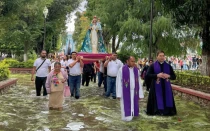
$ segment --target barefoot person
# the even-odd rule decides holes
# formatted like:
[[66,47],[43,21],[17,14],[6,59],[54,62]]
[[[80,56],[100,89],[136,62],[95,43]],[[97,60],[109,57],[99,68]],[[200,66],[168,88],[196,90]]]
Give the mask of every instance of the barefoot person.
[[121,110],[122,120],[126,121],[130,121],[132,120],[134,116],[138,116],[139,114],[139,100],[142,98],[144,98],[143,90],[141,86],[140,77],[139,77],[140,75],[138,70],[135,66],[135,58],[131,56],[130,56],[127,61],[127,64],[120,68],[117,75],[116,87],[117,91],[117,98],[120,99]]
[[68,76],[66,72],[61,70],[61,63],[59,62],[55,62],[54,66],[54,70],[53,70],[49,73],[47,77],[46,84],[47,93],[50,94],[49,99],[49,109],[55,109],[62,110],[62,106],[64,97],[64,89],[67,84],[67,82]]
[[147,114],[150,115],[160,115],[169,116],[176,115],[176,108],[173,95],[172,89],[171,85],[170,80],[175,80],[176,78],[175,74],[172,67],[167,63],[165,61],[165,53],[162,51],[158,51],[157,54],[157,61],[150,66],[147,72],[146,77],[150,78],[152,81],[149,93],[148,101],[147,106]]

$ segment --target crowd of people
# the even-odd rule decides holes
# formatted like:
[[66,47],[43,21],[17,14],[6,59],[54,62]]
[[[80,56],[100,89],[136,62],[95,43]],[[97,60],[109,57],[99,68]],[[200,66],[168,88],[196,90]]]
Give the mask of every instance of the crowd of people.
[[[202,63],[202,58],[200,56],[196,56],[197,55],[193,56],[186,56],[186,58],[169,57],[166,57],[166,62],[170,64],[173,68],[173,69],[178,70],[195,70],[199,68]],[[141,59],[138,60],[138,64],[139,68],[143,69],[145,67],[149,65],[149,60],[148,60],[145,58]]]
[[[70,88],[71,96],[76,99],[80,99],[80,89],[81,85],[85,86],[89,86],[90,81],[96,82],[99,88],[104,88],[104,92],[103,94],[105,98],[109,98],[110,96],[114,99],[118,99],[120,101],[121,109],[122,120],[127,121],[131,121],[133,117],[139,115],[139,102],[144,96],[143,88],[144,84],[149,94],[146,112],[149,115],[163,115],[167,116],[176,114],[176,109],[171,86],[170,81],[176,79],[172,66],[165,61],[165,54],[162,50],[157,53],[157,60],[155,61],[151,60],[145,61],[145,66],[141,63],[137,62],[133,56],[127,56],[126,63],[122,63],[117,57],[117,53],[113,53],[102,60],[91,63],[84,64],[81,56],[77,56],[77,52],[72,52],[70,56],[65,56],[57,57],[53,56],[49,59],[47,59],[47,53],[44,49],[39,56],[41,57],[35,60],[31,78],[32,82],[35,80],[36,91],[36,95],[40,97],[42,86],[43,88],[43,96],[49,95],[49,109],[55,109],[62,110],[62,106],[64,99],[64,90],[67,85]],[[141,80],[145,80],[143,86],[142,85]],[[36,78],[33,77],[36,73]],[[96,81],[96,76],[98,80]]]

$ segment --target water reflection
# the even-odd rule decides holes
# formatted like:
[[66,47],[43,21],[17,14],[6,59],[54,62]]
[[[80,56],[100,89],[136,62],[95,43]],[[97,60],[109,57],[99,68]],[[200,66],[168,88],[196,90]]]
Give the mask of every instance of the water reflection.
[[164,130],[182,130],[191,131],[195,130],[208,131],[210,130],[210,112],[209,108],[205,108],[191,102],[183,100],[177,97],[175,98],[178,112],[178,115],[173,117],[147,116],[144,111],[146,106],[146,98],[140,102],[140,116],[136,118],[131,122],[125,122],[121,121],[121,117],[120,110],[119,101],[111,99],[106,99],[101,96],[103,89],[98,87],[92,83],[90,87],[82,87],[81,90],[82,99],[76,100],[73,98],[66,98],[64,103],[64,107],[63,111],[48,110],[48,97],[35,97],[35,89],[33,84],[24,84],[24,81],[29,81],[27,74],[26,77],[21,76],[21,81],[19,81],[18,86],[10,89],[7,94],[0,96],[0,130],[11,131],[21,130],[28,131],[36,130],[45,131],[54,131],[77,130],[84,131],[88,130],[101,131],[137,131]]

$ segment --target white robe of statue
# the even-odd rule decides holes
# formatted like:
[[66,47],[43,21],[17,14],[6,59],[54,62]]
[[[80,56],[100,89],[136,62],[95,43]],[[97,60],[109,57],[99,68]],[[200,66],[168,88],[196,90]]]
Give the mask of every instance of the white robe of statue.
[[97,25],[93,24],[92,26],[91,35],[91,39],[92,49],[92,53],[97,53],[98,51],[97,50],[98,40],[97,29]]
[[[122,120],[125,121],[131,121],[133,119],[133,115],[132,114],[134,114],[134,95],[135,81],[133,68],[129,68],[130,78],[130,86],[131,106],[131,115],[126,117],[125,118],[124,105],[123,92],[122,88],[123,90],[122,81],[122,67],[121,67],[118,72],[118,74],[116,80],[116,92],[117,98],[120,98],[120,102],[121,110]],[[139,78],[139,98],[144,98],[143,90],[141,84],[140,78]],[[140,73],[138,71],[138,76],[140,77]]]

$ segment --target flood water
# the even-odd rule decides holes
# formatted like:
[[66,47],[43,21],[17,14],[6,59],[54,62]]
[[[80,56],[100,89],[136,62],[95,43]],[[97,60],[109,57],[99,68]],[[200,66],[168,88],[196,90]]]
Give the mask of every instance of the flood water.
[[[70,130],[75,131],[199,131],[210,131],[210,107],[202,107],[196,104],[191,101],[187,101],[183,99],[176,96],[175,99],[178,115],[171,117],[151,116],[147,116],[144,111],[146,106],[147,97],[140,101],[141,108],[139,117],[135,118],[130,122],[125,122],[121,121],[120,106],[118,100],[108,99],[102,96],[103,92],[103,88],[98,88],[96,84],[91,82],[91,85],[88,87],[81,87],[81,99],[77,100],[73,98],[65,98],[64,107],[63,111],[48,110],[48,97],[36,97],[35,93],[34,83],[30,81],[30,75],[12,75],[11,77],[19,78],[18,85],[14,87],[9,89],[9,91],[0,97],[0,131],[66,131]],[[147,96],[147,93],[144,94]]]

